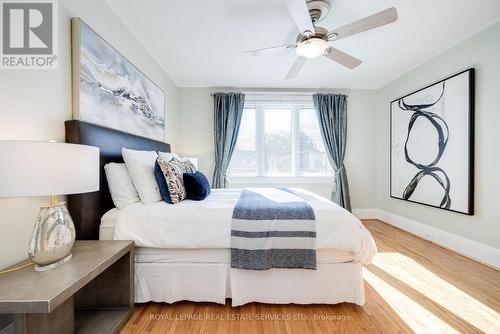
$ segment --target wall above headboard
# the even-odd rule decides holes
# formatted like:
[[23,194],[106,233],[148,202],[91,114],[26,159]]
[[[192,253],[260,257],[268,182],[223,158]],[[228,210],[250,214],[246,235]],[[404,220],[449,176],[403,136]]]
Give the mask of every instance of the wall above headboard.
[[65,121],[66,137],[66,142],[94,146],[100,148],[100,164],[99,168],[100,176],[100,190],[95,192],[68,196],[68,207],[71,215],[74,221],[77,239],[98,239],[99,231],[100,219],[106,212],[114,207],[107,184],[106,177],[104,171],[104,165],[111,162],[123,162],[121,151],[122,147],[139,150],[148,150],[155,151],[170,152],[170,145],[166,143],[95,125],[76,120]]

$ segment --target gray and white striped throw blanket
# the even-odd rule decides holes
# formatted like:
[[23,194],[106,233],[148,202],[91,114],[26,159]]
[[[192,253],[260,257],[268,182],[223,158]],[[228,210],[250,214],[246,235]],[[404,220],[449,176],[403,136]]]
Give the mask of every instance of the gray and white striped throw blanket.
[[272,268],[283,268],[316,269],[316,258],[315,243],[316,233],[314,212],[309,203],[287,188],[256,188],[251,190],[243,189],[239,199],[233,211],[231,233],[231,268],[255,270],[264,270]]

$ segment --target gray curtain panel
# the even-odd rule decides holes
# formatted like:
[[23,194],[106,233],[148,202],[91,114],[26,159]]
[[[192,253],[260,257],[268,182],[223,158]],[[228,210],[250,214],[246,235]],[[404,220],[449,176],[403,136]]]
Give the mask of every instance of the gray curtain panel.
[[335,173],[335,181],[336,187],[332,194],[331,200],[348,210],[351,211],[349,191],[347,175],[343,161],[345,156],[347,133],[347,96],[339,94],[313,94],[313,100],[320,127],[322,138],[329,156],[330,163],[331,163]]
[[213,93],[214,103],[214,125],[215,159],[215,167],[212,188],[225,188],[227,183],[226,174],[237,139],[241,122],[244,104],[244,94],[240,93]]

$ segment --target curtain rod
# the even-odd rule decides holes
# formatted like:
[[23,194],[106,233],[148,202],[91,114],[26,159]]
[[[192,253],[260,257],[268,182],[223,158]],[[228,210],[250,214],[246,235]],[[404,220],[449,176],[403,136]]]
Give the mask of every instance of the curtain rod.
[[244,94],[253,95],[251,94],[259,95],[257,94],[268,95],[279,95],[277,96],[284,95],[312,95],[316,93],[317,92],[309,92],[301,91],[303,92],[296,91],[298,92],[292,91],[245,91]]
[[[228,92],[238,93],[242,93],[246,95],[265,95],[286,96],[290,96],[288,95],[297,96],[312,96],[313,94],[320,93],[333,94],[337,94],[348,95],[345,93],[343,93],[331,91],[327,92],[323,91],[309,92],[301,91],[303,92],[296,91],[298,92],[290,91],[281,92],[279,91],[230,91]],[[216,93],[212,93],[210,95],[212,96]]]

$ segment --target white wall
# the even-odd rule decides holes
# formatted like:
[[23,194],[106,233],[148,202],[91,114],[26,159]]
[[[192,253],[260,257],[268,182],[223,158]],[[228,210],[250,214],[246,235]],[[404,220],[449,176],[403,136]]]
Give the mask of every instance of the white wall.
[[199,170],[206,174],[210,181],[212,177],[214,165],[214,144],[213,129],[214,125],[213,106],[213,100],[210,94],[213,92],[213,88],[179,88],[180,105],[179,124],[179,139],[176,148],[178,153],[185,156],[190,156],[198,158],[198,166]]
[[[79,16],[166,92],[166,107],[167,141],[175,145],[178,104],[178,89],[157,63],[144,49],[140,42],[133,36],[105,3],[99,0],[65,0],[59,2],[59,68],[55,70],[0,70],[0,139],[47,140],[52,139],[64,142],[64,121],[71,118],[70,17]],[[28,244],[39,207],[47,203],[49,198],[11,199],[0,198],[0,269],[27,257]],[[37,162],[26,157],[26,163],[36,166]]]
[[[377,130],[375,126],[377,114],[376,103],[376,91],[364,90],[334,90],[348,95],[348,138],[345,162],[351,189],[351,199],[353,208],[374,208],[376,204],[376,138]],[[178,153],[199,158],[199,169],[212,179],[214,164],[213,117],[213,100],[210,94],[216,91],[235,91],[235,89],[221,88],[180,88],[181,111],[179,122],[179,132],[180,136],[177,147]],[[254,183],[240,183],[230,182],[230,187],[256,186],[260,187],[293,186],[307,189],[325,197],[329,198],[333,187],[332,182],[324,183]],[[281,92],[294,90],[274,89]],[[240,89],[240,91],[251,91],[251,89]]]
[[376,104],[378,93],[373,90],[352,90],[348,92],[348,131],[347,148],[345,160],[346,169],[348,173],[348,179],[351,197],[351,204],[353,209],[376,208],[377,174],[377,149],[376,145],[377,129],[375,125],[377,122],[377,108]]
[[[500,220],[498,210],[500,199],[500,160],[499,156],[500,130],[500,23],[496,23],[484,30],[409,72],[380,90],[378,117],[378,184],[377,207],[381,209],[460,236],[500,249]],[[475,216],[468,216],[395,199],[389,198],[389,103],[394,99],[419,88],[470,67],[476,68],[475,149]]]

